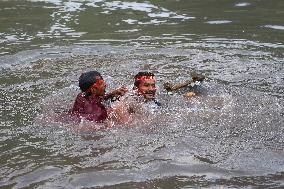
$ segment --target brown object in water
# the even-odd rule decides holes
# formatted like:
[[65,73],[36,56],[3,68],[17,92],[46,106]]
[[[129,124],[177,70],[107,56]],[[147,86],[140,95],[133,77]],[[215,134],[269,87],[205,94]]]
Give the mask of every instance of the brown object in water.
[[204,75],[200,74],[194,72],[194,73],[191,74],[192,80],[194,82],[199,81],[200,82],[204,81],[205,77]]
[[197,81],[202,82],[205,78],[205,76],[200,74],[194,73],[191,74],[192,80],[187,80],[185,81],[174,85],[168,82],[167,82],[163,84],[165,90],[166,88],[167,92],[171,91],[175,91],[179,89],[187,86],[191,84],[196,82]]
[[184,94],[184,96],[189,97],[196,96],[196,93],[192,92],[188,92]]

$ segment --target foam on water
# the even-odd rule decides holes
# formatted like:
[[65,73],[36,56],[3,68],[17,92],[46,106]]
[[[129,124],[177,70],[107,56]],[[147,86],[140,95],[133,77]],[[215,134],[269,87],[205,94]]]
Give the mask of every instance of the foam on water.
[[[283,110],[284,85],[283,28],[283,0],[268,1],[260,0],[252,2],[243,1],[170,1],[52,0],[32,0],[14,1],[0,0],[1,21],[0,38],[0,136],[0,187],[9,188],[92,188],[97,186],[104,188],[235,188],[245,187],[258,188],[283,188],[284,147]],[[78,78],[83,71],[96,70],[101,72],[108,84],[108,90],[124,85],[132,87],[133,77],[139,70],[150,71],[156,73],[160,100],[164,106],[158,109],[150,105],[146,108],[150,110],[133,122],[125,125],[108,122],[111,128],[105,130],[104,125],[83,121],[78,124],[71,119],[62,120],[57,114],[71,108],[75,97],[78,92]],[[186,98],[182,95],[186,90],[176,94],[168,95],[163,89],[162,84],[167,81],[175,83],[187,80],[192,70],[206,75],[208,79],[199,87],[201,94],[192,98]]]
[[[221,178],[228,178],[252,175],[258,175],[281,172],[284,164],[282,151],[284,146],[282,140],[283,130],[281,126],[284,117],[279,113],[283,111],[283,104],[280,100],[257,93],[244,88],[231,88],[211,82],[206,82],[203,87],[208,88],[209,94],[188,99],[179,95],[165,96],[161,100],[165,105],[158,111],[149,111],[149,115],[131,125],[121,125],[108,130],[90,134],[86,133],[86,136],[94,135],[90,140],[71,142],[72,149],[68,148],[60,153],[69,153],[81,157],[79,164],[80,169],[93,168],[91,172],[79,172],[75,175],[71,175],[70,187],[78,185],[86,187],[94,186],[115,185],[127,182],[142,182],[159,178],[179,176],[183,175],[189,177],[206,175],[206,179]],[[58,99],[53,97],[51,101],[54,103]],[[56,146],[62,142],[55,141]],[[91,183],[85,181],[93,178]],[[261,96],[262,102],[257,101]],[[56,128],[52,132],[58,132]],[[63,124],[61,128],[67,126]],[[92,138],[98,136],[96,140]]]
[[[12,115],[2,120],[7,130],[1,129],[6,141],[20,141],[17,148],[12,146],[0,157],[4,162],[1,169],[4,174],[3,182],[7,185],[14,184],[18,187],[28,187],[41,183],[43,188],[62,186],[70,188],[104,186],[124,186],[134,182],[147,187],[149,180],[154,183],[167,182],[172,179],[183,179],[177,183],[190,185],[193,180],[200,184],[205,182],[209,186],[225,183],[229,186],[233,186],[236,180],[242,181],[248,178],[253,180],[265,175],[272,183],[283,170],[283,107],[281,91],[275,91],[278,97],[268,95],[269,88],[264,92],[254,90],[249,86],[258,86],[257,82],[250,83],[248,71],[241,72],[244,67],[256,76],[250,79],[265,79],[264,73],[274,73],[271,78],[281,79],[281,72],[278,68],[279,57],[272,57],[265,51],[256,53],[245,50],[210,51],[195,49],[168,49],[126,48],[99,45],[92,47],[72,47],[72,55],[69,48],[52,49],[43,53],[33,52],[33,56],[2,70],[2,88],[1,93],[5,98],[2,115]],[[97,70],[101,72],[110,89],[123,85],[131,87],[134,74],[141,70],[152,71],[157,75],[159,92],[158,96],[164,107],[148,112],[148,116],[127,125],[114,125],[109,129],[96,130],[102,126],[88,122],[75,123],[54,119],[57,113],[71,108],[75,97],[78,92],[77,81],[80,74],[88,70]],[[201,95],[191,98],[186,98],[179,94],[167,95],[161,85],[166,81],[177,82],[187,80],[193,69],[206,74],[209,79],[201,85]],[[227,60],[221,56],[231,57],[228,65],[224,64]],[[276,67],[264,67],[268,62]],[[255,69],[260,63],[263,70]],[[24,52],[14,56],[25,56]],[[232,67],[236,68],[239,72],[233,72]],[[260,61],[250,60],[252,56]],[[204,62],[203,66],[196,62]],[[65,57],[58,56],[65,53]]]

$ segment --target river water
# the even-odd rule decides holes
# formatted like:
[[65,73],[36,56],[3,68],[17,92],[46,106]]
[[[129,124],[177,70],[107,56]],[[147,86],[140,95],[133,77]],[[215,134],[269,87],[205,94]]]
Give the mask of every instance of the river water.
[[[284,0],[204,0],[124,1],[90,0],[83,1],[67,0],[0,0],[0,93],[1,97],[0,158],[0,188],[163,188],[167,189],[180,188],[284,188],[284,116],[283,112],[284,68],[284,21]],[[94,131],[89,123],[76,124],[68,122],[56,121],[53,116],[59,111],[66,110],[71,107],[78,90],[78,78],[81,73],[90,70],[99,70],[108,84],[108,90],[123,85],[131,87],[134,75],[139,71],[153,71],[157,77],[158,96],[164,105],[161,109],[151,111],[149,116],[130,125],[119,125],[107,130]],[[201,84],[204,94],[189,99],[177,94],[169,95],[163,90],[162,84],[167,81],[176,82],[187,80],[192,70],[206,75],[207,80]]]

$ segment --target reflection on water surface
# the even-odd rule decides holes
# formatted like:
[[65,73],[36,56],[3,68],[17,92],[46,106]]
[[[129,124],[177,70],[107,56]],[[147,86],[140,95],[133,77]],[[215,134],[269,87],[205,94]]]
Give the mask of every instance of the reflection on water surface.
[[[1,22],[2,26],[0,30],[1,42],[3,45],[0,50],[1,54],[9,54],[17,52],[23,49],[31,49],[40,47],[44,48],[56,45],[81,44],[91,44],[99,42],[105,43],[135,45],[144,46],[144,41],[140,38],[149,37],[154,42],[150,45],[160,46],[162,41],[162,46],[174,43],[170,40],[163,38],[157,41],[156,37],[164,36],[162,34],[171,34],[174,41],[185,43],[192,40],[188,35],[194,36],[194,40],[209,36],[224,37],[231,39],[244,39],[265,42],[280,43],[283,45],[283,37],[282,33],[283,1],[277,0],[272,4],[264,0],[256,2],[241,2],[229,1],[225,3],[220,2],[215,4],[209,1],[205,1],[201,2],[197,1],[189,2],[184,0],[176,2],[170,1],[158,2],[146,1],[142,2],[128,1],[105,1],[107,0],[95,1],[91,0],[85,1],[69,1],[65,0],[51,1],[34,0],[24,1],[14,1],[0,1],[1,7]],[[184,36],[181,42],[177,37]]]

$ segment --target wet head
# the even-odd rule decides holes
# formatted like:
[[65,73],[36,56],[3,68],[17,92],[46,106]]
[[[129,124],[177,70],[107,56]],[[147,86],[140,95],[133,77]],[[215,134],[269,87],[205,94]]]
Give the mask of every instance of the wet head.
[[85,92],[87,96],[93,95],[100,96],[105,96],[106,84],[102,77],[100,73],[95,71],[91,71],[82,74],[79,79],[79,86],[82,92]]
[[135,79],[134,88],[137,89],[138,95],[143,95],[144,98],[148,100],[151,100],[155,98],[156,90],[156,80],[154,74],[149,72],[139,72],[135,77]]
[[104,80],[102,78],[96,77],[96,83],[93,84],[90,89],[93,95],[94,93],[97,96],[104,96],[105,94],[106,84]]

